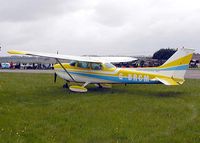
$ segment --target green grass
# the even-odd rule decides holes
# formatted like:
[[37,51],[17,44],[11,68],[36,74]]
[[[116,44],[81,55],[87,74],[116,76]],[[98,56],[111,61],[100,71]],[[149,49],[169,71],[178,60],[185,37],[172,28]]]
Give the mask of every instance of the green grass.
[[0,142],[4,143],[11,142],[9,143],[17,142],[21,143],[34,142],[48,142],[52,143],[57,142],[68,142],[105,143],[109,142],[134,143],[148,142],[155,143],[165,142],[190,143],[200,142],[200,80],[186,80],[185,84],[180,86],[148,85],[114,85],[112,89],[98,89],[91,85],[89,88],[89,92],[84,94],[72,93],[67,90],[62,88],[64,81],[59,79],[57,83],[53,85],[53,75],[49,74],[33,74],[11,73],[0,73]]
[[196,68],[189,68],[189,70],[200,70],[200,67]]

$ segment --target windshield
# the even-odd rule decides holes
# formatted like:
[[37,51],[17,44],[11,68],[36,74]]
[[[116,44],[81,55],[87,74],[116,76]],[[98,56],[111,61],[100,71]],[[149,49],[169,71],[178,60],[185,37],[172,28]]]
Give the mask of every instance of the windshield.
[[117,68],[112,64],[110,63],[106,63],[104,64],[106,68]]

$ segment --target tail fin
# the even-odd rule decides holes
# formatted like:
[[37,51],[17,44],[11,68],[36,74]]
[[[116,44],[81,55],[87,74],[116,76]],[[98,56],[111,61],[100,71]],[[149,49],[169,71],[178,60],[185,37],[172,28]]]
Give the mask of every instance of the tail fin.
[[[184,81],[184,77],[185,73],[189,66],[190,61],[191,61],[194,50],[193,49],[189,49],[181,48],[182,49],[178,49],[164,64],[159,67],[158,67],[161,71],[161,73],[174,79],[179,79],[183,81]],[[181,84],[184,82],[180,83],[182,82],[179,83]]]

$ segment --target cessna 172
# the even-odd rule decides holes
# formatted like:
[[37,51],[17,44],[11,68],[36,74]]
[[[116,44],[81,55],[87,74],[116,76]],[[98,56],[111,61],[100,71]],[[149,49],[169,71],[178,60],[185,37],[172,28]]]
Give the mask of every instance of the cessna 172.
[[[137,59],[126,57],[98,57],[76,56],[64,55],[56,54],[52,54],[36,52],[21,51],[13,50],[8,51],[8,53],[13,54],[17,54],[33,56],[38,56],[52,58],[56,59],[58,64],[54,64],[55,78],[57,75],[66,81],[71,82],[83,83],[82,86],[77,85],[73,85],[69,87],[70,90],[76,92],[87,92],[86,86],[89,84],[95,84],[101,87],[111,87],[110,84],[156,84],[175,85],[179,85],[184,83],[184,76],[186,71],[188,67],[194,51],[193,49],[189,49],[181,48],[176,51],[164,64],[158,67],[148,68],[119,68],[115,67],[112,63],[119,62],[127,62],[132,61]],[[69,63],[61,63],[60,60],[64,60],[62,59],[72,61]]]

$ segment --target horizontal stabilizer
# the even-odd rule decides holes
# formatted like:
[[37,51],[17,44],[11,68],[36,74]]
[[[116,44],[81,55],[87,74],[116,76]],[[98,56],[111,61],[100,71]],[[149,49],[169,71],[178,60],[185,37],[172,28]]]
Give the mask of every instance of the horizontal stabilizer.
[[162,78],[158,77],[160,78],[156,77],[156,81],[157,80],[166,85],[179,85],[176,81],[171,78],[163,77]]

